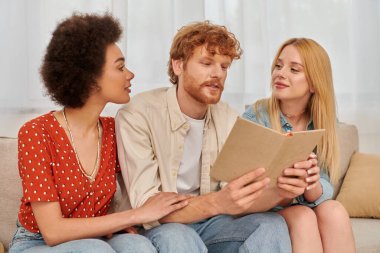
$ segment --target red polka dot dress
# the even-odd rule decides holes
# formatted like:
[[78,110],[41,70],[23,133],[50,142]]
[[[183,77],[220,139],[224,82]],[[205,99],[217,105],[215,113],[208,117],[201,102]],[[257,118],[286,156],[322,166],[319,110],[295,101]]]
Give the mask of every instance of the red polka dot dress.
[[52,111],[28,122],[20,129],[18,137],[18,161],[19,173],[22,181],[23,195],[18,216],[20,223],[31,232],[40,233],[30,203],[38,201],[47,202],[59,201],[63,217],[68,218],[77,218],[101,216],[106,214],[116,189],[116,178],[115,173],[120,171],[117,161],[115,129],[115,123],[113,118],[105,117],[100,118],[103,129],[99,169],[94,182],[90,181],[82,172],[78,164],[75,153],[64,130],[55,117]]

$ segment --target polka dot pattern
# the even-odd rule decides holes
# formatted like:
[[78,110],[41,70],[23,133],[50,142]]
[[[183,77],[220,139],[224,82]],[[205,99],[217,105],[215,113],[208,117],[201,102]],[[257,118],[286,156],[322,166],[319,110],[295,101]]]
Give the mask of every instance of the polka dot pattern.
[[116,147],[115,124],[114,119],[110,117],[100,117],[103,128],[101,150],[100,167],[95,182],[91,183],[85,175],[83,175],[77,163],[76,157],[69,140],[64,130],[54,116],[52,111],[28,122],[20,129],[18,137],[18,161],[19,173],[22,181],[23,195],[18,216],[21,224],[31,232],[39,232],[38,226],[33,214],[30,203],[38,201],[47,202],[59,201],[63,217],[68,218],[91,217],[101,216],[106,214],[113,196],[116,190],[116,173],[121,171],[117,162],[117,152]]

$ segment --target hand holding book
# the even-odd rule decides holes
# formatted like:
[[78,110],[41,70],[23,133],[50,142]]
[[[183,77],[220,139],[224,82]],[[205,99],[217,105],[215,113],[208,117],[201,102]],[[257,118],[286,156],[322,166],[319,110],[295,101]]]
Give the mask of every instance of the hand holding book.
[[310,154],[321,139],[325,129],[296,132],[289,134],[283,134],[250,121],[240,118],[238,118],[213,166],[211,170],[211,176],[217,180],[226,181],[230,181],[250,171],[260,167],[266,168],[266,172],[265,176],[271,177],[271,185],[276,184],[277,178],[285,168],[292,167],[294,163],[307,160]]

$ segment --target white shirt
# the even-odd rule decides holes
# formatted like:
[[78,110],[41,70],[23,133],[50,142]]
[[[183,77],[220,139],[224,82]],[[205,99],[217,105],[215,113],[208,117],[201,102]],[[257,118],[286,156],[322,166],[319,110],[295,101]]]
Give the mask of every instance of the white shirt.
[[203,134],[205,119],[199,120],[194,119],[184,114],[183,115],[190,126],[190,127],[184,140],[183,155],[178,172],[177,181],[177,189],[178,193],[186,194],[199,195],[200,184],[201,176],[201,158],[202,148]]

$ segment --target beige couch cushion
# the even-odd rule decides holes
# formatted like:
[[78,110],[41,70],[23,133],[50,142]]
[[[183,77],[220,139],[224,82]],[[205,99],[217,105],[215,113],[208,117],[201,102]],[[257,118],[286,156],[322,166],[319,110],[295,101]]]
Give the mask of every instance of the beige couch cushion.
[[0,206],[1,210],[0,215],[1,226],[0,227],[0,235],[1,241],[7,249],[10,240],[16,228],[16,224],[17,214],[19,208],[20,202],[20,198],[22,194],[22,189],[20,178],[18,173],[17,158],[17,140],[10,138],[0,138],[1,145],[0,146],[1,162],[0,171],[1,169],[0,186]]
[[337,134],[339,146],[340,162],[340,175],[339,180],[334,186],[334,193],[333,198],[335,199],[338,193],[341,186],[351,158],[352,154],[358,150],[358,131],[356,126],[344,123],[338,123]]
[[380,240],[379,236],[380,226],[380,219],[356,218],[350,218],[353,230],[356,246],[356,253],[380,253]]
[[352,157],[349,167],[340,191],[336,199],[343,204],[351,217],[365,217],[380,218],[380,156],[360,153],[355,153]]

